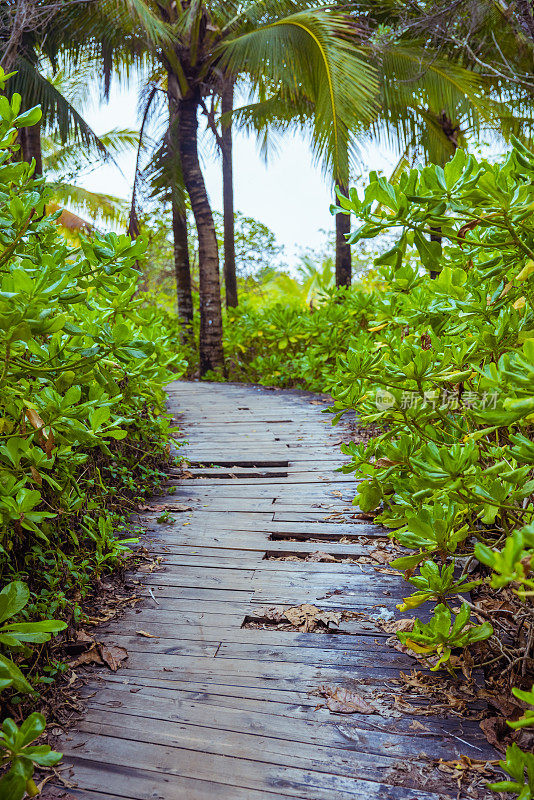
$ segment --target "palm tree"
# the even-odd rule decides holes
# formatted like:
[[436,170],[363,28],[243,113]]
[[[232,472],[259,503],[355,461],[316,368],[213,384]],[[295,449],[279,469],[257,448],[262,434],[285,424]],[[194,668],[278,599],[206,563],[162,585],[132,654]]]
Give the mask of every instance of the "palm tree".
[[[141,124],[130,208],[128,231],[132,236],[137,236],[141,230],[139,220],[142,203],[156,199],[171,209],[171,223],[174,246],[174,267],[178,318],[184,340],[192,340],[194,329],[194,313],[188,240],[187,205],[177,141],[177,120],[172,104],[168,102],[165,77],[153,75],[154,79],[161,78],[157,82],[143,86],[140,100]],[[160,130],[156,142],[147,146],[146,127],[154,117],[158,118]]]
[[[385,6],[371,1],[359,4],[360,18],[352,20],[351,39],[356,41],[375,71],[378,81],[377,101],[375,115],[370,125],[363,125],[357,120],[336,152],[338,159],[333,161],[331,148],[324,148],[323,140],[316,141],[313,125],[314,106],[312,98],[300,97],[298,103],[279,89],[260,100],[235,110],[234,119],[237,124],[254,131],[263,138],[269,130],[286,136],[297,126],[308,136],[316,159],[321,160],[326,173],[332,176],[336,192],[347,195],[350,163],[361,162],[368,144],[385,138],[404,152],[402,163],[417,151],[422,152],[428,160],[443,164],[450,157],[467,131],[479,133],[483,125],[499,128],[505,122],[506,108],[490,97],[491,89],[484,77],[431,48],[426,41],[410,39],[400,31],[381,39],[376,33],[386,16],[372,17],[373,12]],[[348,285],[351,281],[351,254],[347,239],[350,228],[350,217],[344,212],[336,214],[336,285]],[[391,8],[403,9],[392,1]]]
[[[222,160],[223,195],[224,237],[224,277],[227,308],[238,306],[235,245],[234,212],[233,172],[233,155],[232,126],[231,119],[224,118],[221,124],[222,130],[220,140],[220,145]],[[234,98],[234,84],[232,79],[226,79],[223,85],[221,95],[221,113],[227,117],[233,112]]]
[[346,20],[332,11],[317,8],[318,3],[301,0],[254,0],[239,2],[224,0],[185,0],[181,2],[142,0],[102,0],[91,23],[77,26],[78,34],[91,38],[94,52],[103,49],[108,55],[108,64],[118,63],[126,50],[147,53],[166,75],[167,92],[176,124],[177,147],[184,184],[191,203],[198,235],[200,276],[200,373],[223,367],[222,332],[218,252],[212,213],[199,160],[198,145],[198,115],[210,95],[221,94],[221,79],[246,77],[252,87],[263,89],[268,85],[282,88],[287,97],[296,99],[304,93],[314,104],[314,125],[325,146],[335,150],[342,147],[346,129],[352,124],[357,109],[359,119],[371,119],[377,85],[373,70],[363,59],[360,51],[343,40],[341,33],[348,32]]
[[[470,137],[479,140],[483,129],[502,142],[507,141],[512,133],[531,143],[534,124],[533,112],[534,82],[531,77],[533,42],[518,23],[520,8],[507,10],[490,0],[477,0],[475,15],[471,0],[459,0],[453,4],[438,3],[399,6],[394,0],[381,0],[380,5],[373,0],[362,0],[357,9],[376,27],[385,24],[395,27],[401,58],[407,58],[415,40],[423,42],[424,59],[414,62],[412,69],[418,72],[430,60],[422,91],[412,91],[419,81],[408,80],[395,62],[395,52],[389,52],[382,71],[381,93],[388,101],[382,105],[389,111],[383,118],[381,134],[392,133],[401,145],[403,152],[392,177],[398,176],[404,167],[415,161],[430,162],[443,165],[452,157],[459,146],[468,146]],[[442,97],[439,84],[445,81],[452,83],[453,91]],[[469,86],[464,95],[453,88],[464,83],[462,75],[467,76]],[[439,256],[430,267],[430,276],[436,278],[439,273]],[[441,243],[441,232],[437,228],[431,235],[430,240]],[[438,59],[433,56],[437,52],[441,53]]]
[[[222,82],[220,99],[216,95],[212,95],[210,108],[205,103],[203,108],[208,126],[213,134],[221,156],[222,168],[224,233],[223,246],[223,267],[226,303],[227,308],[238,307],[238,299],[236,266],[235,241],[233,171],[233,154],[232,113],[234,105],[234,93],[235,89],[234,80],[231,76],[225,75]],[[220,104],[220,116],[218,121],[215,112]]]

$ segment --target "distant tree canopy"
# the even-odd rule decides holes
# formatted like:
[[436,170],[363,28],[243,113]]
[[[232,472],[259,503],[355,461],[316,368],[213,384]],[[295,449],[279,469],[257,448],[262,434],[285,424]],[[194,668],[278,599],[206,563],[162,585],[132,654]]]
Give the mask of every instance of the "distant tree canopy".
[[[277,243],[275,234],[268,226],[255,219],[237,211],[235,215],[236,269],[239,279],[259,279],[268,272],[284,268],[284,248]],[[171,208],[164,204],[157,205],[157,210],[147,213],[140,218],[141,232],[148,237],[148,249],[142,265],[147,285],[160,286],[171,294],[174,292],[174,259],[171,227]],[[198,290],[198,242],[191,212],[188,212],[188,243],[194,288]],[[219,252],[223,253],[224,233],[224,222],[222,212],[214,211],[214,220]]]

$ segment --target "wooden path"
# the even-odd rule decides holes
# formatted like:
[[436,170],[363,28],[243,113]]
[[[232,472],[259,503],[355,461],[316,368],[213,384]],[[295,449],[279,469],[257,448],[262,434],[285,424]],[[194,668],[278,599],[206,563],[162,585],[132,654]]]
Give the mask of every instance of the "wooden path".
[[[324,405],[308,396],[233,385],[176,382],[169,387],[169,404],[189,440],[187,454],[193,478],[176,483],[176,493],[154,502],[192,509],[171,514],[174,521],[156,524],[157,511],[145,517],[153,549],[163,557],[166,569],[139,576],[144,603],[109,625],[99,638],[128,648],[129,658],[117,673],[101,670],[87,688],[87,713],[78,726],[59,742],[73,787],[67,794],[86,800],[423,800],[470,796],[433,789],[431,759],[452,759],[463,753],[475,758],[492,757],[476,721],[454,717],[412,716],[394,711],[394,695],[401,692],[398,670],[411,671],[415,660],[385,644],[386,635],[366,616],[390,612],[407,590],[400,577],[378,571],[372,564],[275,560],[276,554],[309,554],[319,550],[330,554],[360,557],[377,547],[384,530],[353,518],[354,479],[334,471],[340,465],[339,442],[344,430],[325,425]],[[292,607],[304,603],[360,613],[332,634],[243,627],[244,620],[261,618],[268,606]],[[351,688],[376,708],[377,714],[332,714],[316,691],[323,686]]]

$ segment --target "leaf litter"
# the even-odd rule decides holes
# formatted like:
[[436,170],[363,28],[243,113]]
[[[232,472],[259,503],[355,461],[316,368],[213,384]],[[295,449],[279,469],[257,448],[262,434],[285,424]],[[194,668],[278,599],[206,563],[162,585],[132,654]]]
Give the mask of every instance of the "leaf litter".
[[360,695],[351,689],[344,687],[330,687],[326,685],[322,685],[317,689],[315,693],[326,699],[326,706],[332,713],[349,714],[378,714],[377,710]]

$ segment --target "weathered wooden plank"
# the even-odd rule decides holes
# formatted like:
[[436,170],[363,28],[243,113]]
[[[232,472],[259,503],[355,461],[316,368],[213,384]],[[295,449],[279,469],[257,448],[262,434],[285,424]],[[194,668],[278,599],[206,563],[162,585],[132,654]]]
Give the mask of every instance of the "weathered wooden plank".
[[[265,514],[230,512],[232,513],[213,513],[207,518],[201,511],[197,510],[192,514],[188,514],[186,520],[192,525],[197,534],[220,530],[225,531],[244,532],[251,531],[255,533],[267,532],[273,539],[278,538],[278,534],[285,537],[331,537],[335,540],[344,537],[359,537],[363,536],[371,538],[387,536],[387,531],[383,528],[356,520],[335,522],[331,520],[324,521],[315,519],[304,521],[299,520],[283,521],[268,518]],[[174,526],[158,525],[158,533],[168,535],[175,529],[181,536],[186,535],[178,523]]]
[[[290,796],[307,799],[316,798],[323,800],[347,800],[347,796],[365,800],[390,798],[414,800],[422,795],[415,789],[402,789],[346,776],[282,766],[235,757],[227,757],[199,751],[184,751],[180,759],[180,749],[143,742],[129,742],[125,745],[123,739],[91,735],[86,733],[78,748],[71,753],[74,762],[91,760],[98,763],[122,767],[126,759],[132,759],[137,769],[147,774],[155,773],[159,775],[210,781],[223,786],[245,788],[250,791],[263,791],[268,787],[291,792]],[[174,793],[174,781],[170,781],[165,800],[182,797]]]
[[[195,530],[194,543],[188,544],[162,543],[158,551],[159,538],[153,537],[151,541],[151,552],[160,553],[164,558],[166,564],[181,563],[178,559],[200,558],[207,557],[220,559],[221,563],[224,559],[233,560],[249,560],[253,557],[259,556],[262,561],[266,556],[284,555],[311,554],[319,551],[342,557],[369,555],[369,546],[351,542],[344,543],[334,542],[327,542],[319,547],[319,543],[300,541],[295,542],[280,540],[275,543],[270,542],[265,532],[250,533],[240,536],[234,532],[227,545],[212,542],[206,534],[200,542]],[[284,563],[295,563],[293,562],[278,562],[280,566]]]
[[[416,666],[416,662],[407,656],[404,665],[379,663],[370,656],[352,660],[348,659],[310,665],[313,658],[313,650],[308,651],[308,657],[300,660],[288,660],[295,648],[290,648],[287,661],[278,661],[267,657],[254,659],[252,651],[245,655],[242,651],[234,657],[223,655],[216,658],[203,656],[138,652],[132,653],[132,660],[136,663],[132,669],[144,671],[147,675],[163,677],[177,676],[187,672],[197,677],[202,673],[206,675],[243,676],[257,676],[263,680],[294,679],[302,684],[317,688],[317,682],[334,681],[339,677],[368,678],[375,681],[381,678],[385,681],[398,676],[399,668],[405,670]],[[126,660],[122,668],[125,675],[130,668],[130,660]]]
[[[242,614],[234,615],[204,615],[200,621],[197,617],[179,617],[175,623],[168,621],[161,622],[161,611],[142,611],[139,616],[132,620],[121,619],[101,629],[111,636],[118,635],[132,637],[136,636],[138,630],[144,630],[160,640],[167,640],[214,642],[233,642],[253,645],[267,642],[271,645],[280,646],[318,647],[329,649],[373,648],[372,643],[362,640],[362,636],[384,638],[389,636],[371,623],[364,620],[350,620],[341,623],[338,633],[304,633],[293,631],[247,628],[240,627],[244,618]],[[384,647],[382,642],[378,646],[382,652]]]
[[[463,720],[452,712],[443,718],[427,717],[423,729],[412,726],[413,714],[402,714],[393,707],[394,690],[354,683],[352,689],[377,708],[375,714],[346,716],[330,712],[322,699],[315,694],[299,692],[273,692],[267,694],[264,687],[261,694],[256,693],[254,697],[245,697],[219,692],[216,685],[197,692],[184,689],[171,689],[145,686],[132,693],[130,685],[118,682],[105,688],[96,696],[85,686],[81,693],[87,697],[89,707],[99,707],[121,708],[123,713],[130,714],[134,705],[139,716],[159,718],[170,708],[183,708],[183,704],[191,704],[263,715],[261,719],[276,717],[301,719],[336,725],[344,720],[374,730],[417,739],[453,734],[466,735],[466,730],[473,729],[475,741],[485,741],[476,720]],[[423,698],[420,706],[430,708],[432,702]],[[482,708],[483,702],[471,703],[470,708]],[[259,695],[263,703],[256,703]]]
[[492,752],[475,721],[462,724],[450,719],[423,732],[410,729],[411,720],[392,720],[376,715],[370,715],[326,721],[317,714],[317,719],[269,713],[253,712],[253,724],[249,711],[223,705],[212,705],[152,696],[141,697],[137,694],[128,696],[128,704],[121,705],[121,696],[112,692],[105,695],[105,702],[99,705],[94,698],[89,700],[89,709],[84,720],[90,725],[113,725],[122,738],[128,739],[129,731],[136,730],[138,740],[159,741],[167,739],[180,746],[190,737],[203,733],[215,739],[214,730],[245,734],[251,747],[258,736],[289,743],[314,745],[332,753],[387,755],[391,757],[404,756],[434,758],[444,757],[451,752],[458,758],[465,750],[465,736],[472,740],[472,751],[489,758]]
[[75,756],[71,760],[75,767],[74,772],[77,788],[69,789],[69,793],[85,800],[96,796],[106,800],[110,797],[118,797],[122,800],[187,800],[260,800],[295,800],[295,795],[277,790],[263,790],[259,792],[245,788],[226,785],[197,778],[189,778],[141,769],[130,765],[130,759],[123,765],[108,764],[103,761],[96,761]]

